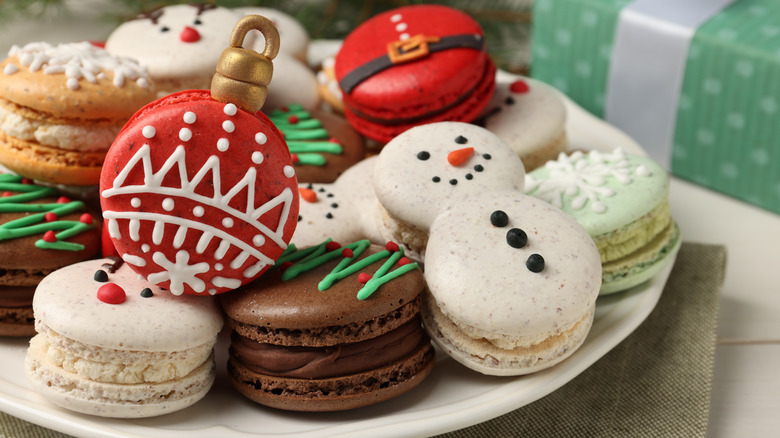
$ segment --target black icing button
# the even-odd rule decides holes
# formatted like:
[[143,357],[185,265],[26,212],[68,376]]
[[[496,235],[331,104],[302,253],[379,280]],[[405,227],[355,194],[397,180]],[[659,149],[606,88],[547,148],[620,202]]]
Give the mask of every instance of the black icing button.
[[417,154],[417,158],[420,160],[424,161],[429,159],[430,157],[430,153],[426,151],[422,151]]
[[527,237],[526,233],[522,230],[518,228],[513,228],[507,231],[506,237],[507,243],[514,248],[520,248],[524,247],[527,243]]
[[526,265],[527,269],[532,272],[537,273],[541,272],[544,268],[545,263],[544,259],[541,255],[534,253],[527,258]]
[[482,165],[477,164],[477,165],[474,166],[474,170],[478,172],[482,172],[484,169]]
[[440,177],[436,176],[435,175],[432,179],[433,182],[436,183],[437,183],[441,181]]
[[509,219],[507,214],[503,211],[497,210],[491,214],[490,219],[492,225],[496,227],[505,227],[508,223]]
[[453,179],[449,180],[449,182],[451,185],[457,185],[458,182],[457,179]]
[[145,298],[148,298],[153,296],[154,295],[151,289],[149,288],[145,288],[141,291],[140,295]]
[[105,271],[101,270],[97,270],[94,275],[94,280],[98,282],[104,283],[108,281],[108,275]]

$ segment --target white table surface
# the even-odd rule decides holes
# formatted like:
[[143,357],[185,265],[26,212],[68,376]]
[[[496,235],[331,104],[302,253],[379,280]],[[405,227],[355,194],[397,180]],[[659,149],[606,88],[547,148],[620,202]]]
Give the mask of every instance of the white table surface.
[[[711,408],[707,436],[712,437],[778,436],[780,432],[780,298],[780,216],[677,178],[673,177],[669,197],[672,213],[680,225],[685,241],[726,245],[728,252],[728,261],[724,286],[721,297]],[[102,0],[72,1],[68,17],[0,22],[0,53],[5,54],[12,44],[22,44],[33,41],[64,42],[78,40],[103,40],[115,26],[103,14],[112,9]]]

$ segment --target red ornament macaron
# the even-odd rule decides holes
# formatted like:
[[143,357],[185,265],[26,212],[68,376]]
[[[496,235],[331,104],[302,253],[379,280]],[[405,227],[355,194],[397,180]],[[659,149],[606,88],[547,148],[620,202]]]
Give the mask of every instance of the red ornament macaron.
[[440,121],[456,121],[469,122],[478,117],[490,99],[495,88],[495,67],[486,51],[483,31],[475,20],[461,11],[441,5],[417,5],[394,9],[378,15],[365,22],[348,35],[335,59],[335,74],[343,93],[344,111],[348,120],[356,130],[368,137],[384,143],[413,126]]
[[[265,86],[270,80],[273,58],[278,50],[278,34],[270,21],[261,16],[248,16],[238,22],[231,37],[231,47],[223,53],[211,90],[189,90],[170,95],[145,106],[125,125],[108,153],[101,177],[101,202],[110,237],[123,260],[151,283],[169,290],[174,294],[214,295],[234,289],[250,281],[272,266],[285,249],[296,227],[298,210],[297,181],[289,152],[283,136],[259,109],[265,99]],[[244,35],[252,27],[266,33],[267,48],[262,55],[239,47]]]

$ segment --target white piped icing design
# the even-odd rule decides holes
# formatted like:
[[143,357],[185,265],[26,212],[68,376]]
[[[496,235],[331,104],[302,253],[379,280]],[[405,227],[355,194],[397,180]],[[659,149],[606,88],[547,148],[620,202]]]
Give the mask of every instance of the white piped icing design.
[[[14,45],[9,52],[9,57],[16,56],[23,67],[27,67],[32,72],[41,71],[45,74],[64,74],[67,78],[66,84],[72,91],[80,88],[79,81],[84,80],[93,84],[104,77],[101,73],[107,70],[113,74],[112,84],[121,89],[127,80],[135,81],[140,87],[149,86],[148,77],[146,69],[134,60],[129,58],[113,56],[104,49],[95,46],[88,42],[66,43],[55,46],[44,42],[33,42],[22,47]],[[6,68],[4,73],[9,74],[10,69]],[[13,65],[16,70],[20,67]]]

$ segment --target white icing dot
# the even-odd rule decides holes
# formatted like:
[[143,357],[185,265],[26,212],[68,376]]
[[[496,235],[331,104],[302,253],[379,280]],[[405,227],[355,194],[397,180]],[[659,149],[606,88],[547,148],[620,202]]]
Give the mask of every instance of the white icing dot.
[[4,68],[4,73],[7,75],[11,75],[15,73],[19,70],[17,66],[13,64],[7,64]]
[[636,174],[639,176],[647,177],[652,175],[651,171],[644,165],[640,165],[636,170]]
[[226,228],[231,228],[234,224],[233,218],[227,217],[222,219],[222,225]]
[[258,247],[262,246],[265,242],[265,239],[263,235],[258,234],[253,237],[253,244]]
[[140,207],[141,203],[141,201],[139,198],[135,197],[131,199],[131,206],[135,208],[136,208]]
[[410,38],[410,35],[407,33],[403,33],[399,35],[399,39],[403,41],[404,41]]
[[201,206],[195,206],[192,211],[194,216],[198,217],[202,217],[203,216],[205,212],[203,207]]
[[262,152],[256,151],[254,152],[253,152],[251,157],[252,161],[256,164],[260,164],[264,161],[264,156]]
[[226,121],[224,121],[222,125],[223,130],[229,133],[232,133],[235,129],[235,125],[232,121],[228,120]]
[[68,78],[67,81],[67,85],[69,89],[74,90],[78,90],[80,87],[78,81],[78,79],[74,78]]
[[400,22],[402,23],[398,23],[395,27],[395,30],[399,32],[404,32],[407,28],[408,27],[406,23]]
[[150,251],[150,246],[147,244],[142,244],[141,248],[142,252],[146,253]]
[[209,288],[207,292],[210,294],[208,295],[216,295],[216,291],[217,292],[215,288]]
[[190,124],[194,123],[196,121],[197,117],[195,113],[190,111],[188,111],[183,115],[183,119],[185,123]]
[[171,198],[165,198],[162,203],[162,208],[167,211],[171,211],[174,207],[175,204],[173,199]]
[[220,138],[217,142],[217,147],[220,152],[224,152],[228,150],[229,146],[229,140],[226,138]]
[[182,128],[179,132],[179,139],[185,142],[188,141],[192,138],[192,132],[190,129],[186,128]]
[[394,23],[396,23],[398,22],[402,19],[402,15],[400,14],[395,14],[390,17],[390,21]]
[[255,136],[255,141],[259,144],[265,144],[267,141],[267,137],[264,133],[260,132],[257,132]]
[[295,171],[293,167],[288,165],[284,167],[283,172],[286,177],[291,178],[294,176],[295,176]]
[[[136,80],[136,84],[140,87],[146,89],[148,89],[150,84],[149,85],[149,81],[145,78],[139,78]],[[100,77],[100,74],[97,76]]]
[[224,113],[229,116],[234,116],[237,112],[237,107],[235,104],[229,103],[225,105],[224,109]]
[[156,134],[156,129],[152,126],[150,125],[146,125],[142,130],[142,135],[146,138],[148,139],[154,137]]
[[222,271],[224,267],[221,263],[215,263],[214,268],[214,269],[218,271]]

